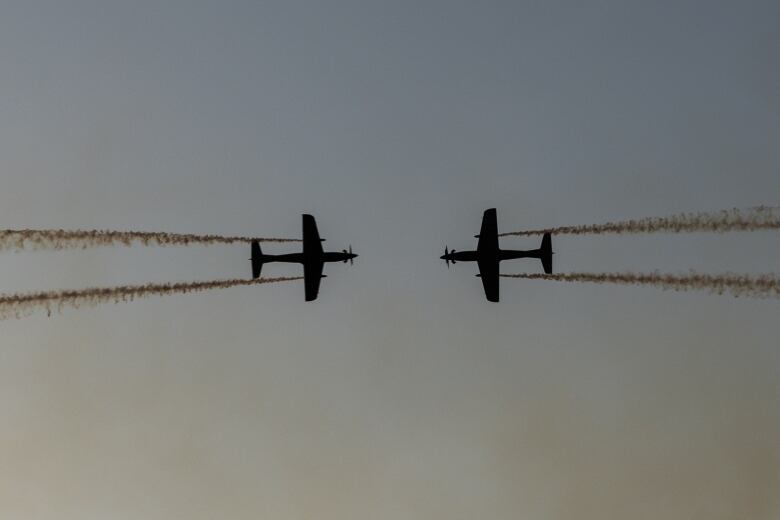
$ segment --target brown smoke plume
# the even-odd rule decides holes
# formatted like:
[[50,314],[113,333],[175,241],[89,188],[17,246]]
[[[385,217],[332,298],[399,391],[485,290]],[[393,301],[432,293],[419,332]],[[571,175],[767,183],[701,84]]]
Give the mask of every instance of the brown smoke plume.
[[135,299],[150,296],[162,296],[172,294],[182,294],[247,285],[254,285],[287,281],[299,280],[303,277],[279,277],[275,278],[241,279],[229,279],[206,281],[167,283],[153,283],[141,285],[131,285],[73,290],[61,290],[14,294],[0,294],[0,319],[27,316],[37,309],[45,309],[50,316],[53,309],[60,313],[63,307],[79,308],[86,306],[94,306],[104,303],[115,303],[131,301]]
[[652,217],[634,220],[621,221],[587,225],[551,227],[551,228],[502,233],[498,236],[528,236],[549,233],[556,235],[565,234],[577,235],[588,234],[656,233],[661,232],[679,233],[684,232],[720,232],[774,230],[780,229],[780,218],[775,213],[772,207],[764,206],[760,206],[744,210],[734,209],[711,213],[685,213],[664,217]]
[[752,275],[728,273],[711,275],[692,272],[688,274],[680,275],[657,273],[594,273],[574,272],[558,274],[505,274],[501,277],[528,279],[533,280],[546,280],[568,282],[595,283],[602,284],[607,283],[633,285],[651,285],[667,290],[681,291],[696,290],[706,290],[714,294],[720,294],[729,293],[736,297],[743,296],[758,298],[780,297],[780,280],[773,274]]
[[121,231],[103,230],[26,229],[7,229],[0,231],[0,249],[52,249],[56,250],[77,248],[84,249],[90,247],[120,245],[129,246],[135,244],[140,244],[147,246],[191,245],[196,244],[208,245],[219,244],[249,243],[253,241],[264,242],[300,242],[300,239],[277,238],[267,238],[239,236],[182,234],[162,232]]

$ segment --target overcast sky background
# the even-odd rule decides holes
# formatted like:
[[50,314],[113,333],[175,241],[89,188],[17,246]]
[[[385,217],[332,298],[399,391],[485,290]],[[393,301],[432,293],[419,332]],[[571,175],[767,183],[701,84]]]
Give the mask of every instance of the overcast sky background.
[[[10,1],[0,6],[0,228],[100,228],[299,237],[301,213],[314,213],[328,249],[356,248],[356,266],[329,264],[318,301],[306,304],[301,281],[155,299],[0,322],[0,517],[32,519],[305,518],[332,519],[774,519],[780,515],[780,357],[777,302],[639,288],[502,280],[502,303],[486,303],[473,263],[446,268],[438,257],[444,248],[474,248],[483,209],[497,207],[500,231],[780,203],[780,4],[774,1],[414,2]],[[179,248],[115,248],[60,252],[6,252],[0,255],[0,292],[250,276],[248,246]],[[554,238],[556,270],[777,271],[780,264],[779,234]],[[503,272],[542,272],[537,261],[504,262]],[[536,248],[536,238],[503,238],[502,247]],[[298,266],[268,265],[264,275],[298,275]],[[267,253],[295,251],[298,244],[268,245]]]

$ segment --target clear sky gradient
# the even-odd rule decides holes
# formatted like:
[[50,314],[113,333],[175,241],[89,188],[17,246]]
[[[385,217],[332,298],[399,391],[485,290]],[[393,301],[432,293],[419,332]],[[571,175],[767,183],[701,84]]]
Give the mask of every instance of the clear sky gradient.
[[[34,519],[475,519],[774,519],[780,516],[780,357],[777,300],[755,300],[641,288],[502,280],[502,303],[485,302],[473,263],[444,268],[442,250],[474,248],[483,209],[497,207],[500,231],[780,203],[780,4],[775,1],[414,2],[334,1],[9,1],[0,10],[0,228],[99,228],[298,237],[301,213],[313,213],[329,249],[355,248],[355,267],[329,264],[318,302],[305,304],[301,281],[149,300],[0,322],[0,517]],[[0,254],[0,292],[250,276],[248,246],[129,248]],[[778,233],[554,238],[556,270],[779,271]],[[542,272],[537,261],[517,260],[503,264],[503,272]],[[502,247],[536,248],[538,239],[506,237]],[[298,266],[267,265],[264,275],[298,275]],[[295,251],[297,244],[267,244],[268,253]]]

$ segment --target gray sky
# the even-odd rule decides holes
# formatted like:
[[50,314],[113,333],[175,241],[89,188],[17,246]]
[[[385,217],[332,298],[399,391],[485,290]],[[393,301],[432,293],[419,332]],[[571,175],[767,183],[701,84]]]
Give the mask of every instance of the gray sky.
[[[306,305],[301,282],[149,300],[0,322],[0,517],[37,519],[168,518],[471,519],[771,519],[780,515],[780,360],[776,302],[642,289],[503,280],[501,304],[486,303],[470,263],[447,270],[438,258],[444,247],[472,248],[483,209],[497,206],[500,231],[780,203],[780,6],[771,1],[425,2],[202,2],[10,1],[0,6],[0,227],[110,228],[298,237],[301,212],[314,213],[330,249],[352,245],[361,256],[354,267],[328,264],[319,301]],[[0,254],[0,291],[249,276],[248,247],[191,247]],[[556,270],[774,271],[780,261],[777,234],[555,238]],[[503,272],[540,272],[538,263],[514,261]],[[503,247],[536,247],[537,238],[504,238]],[[298,274],[299,268],[269,264],[264,275]],[[268,245],[266,252],[291,252],[297,245]]]

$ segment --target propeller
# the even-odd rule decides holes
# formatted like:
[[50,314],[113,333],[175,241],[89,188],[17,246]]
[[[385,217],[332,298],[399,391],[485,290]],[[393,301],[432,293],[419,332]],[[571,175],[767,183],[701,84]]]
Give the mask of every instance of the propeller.
[[450,261],[450,255],[451,253],[455,253],[455,249],[450,253],[447,246],[445,246],[445,249],[444,256],[442,257],[445,261],[447,265],[448,270],[451,262],[454,264],[456,263],[454,259]]
[[345,256],[349,254],[349,258],[345,258],[342,263],[347,263],[348,260],[350,264],[350,265],[354,265],[354,259],[352,255],[353,255],[352,246],[350,245],[348,250],[345,249],[341,251]]

